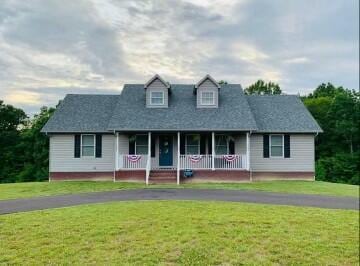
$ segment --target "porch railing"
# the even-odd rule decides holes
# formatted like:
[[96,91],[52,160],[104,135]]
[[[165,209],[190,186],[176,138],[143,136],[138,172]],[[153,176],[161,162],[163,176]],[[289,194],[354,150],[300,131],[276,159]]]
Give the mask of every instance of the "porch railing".
[[180,169],[211,169],[212,167],[212,155],[180,155]]
[[240,154],[236,154],[234,155],[215,155],[214,163],[215,165],[215,169],[245,169],[246,167],[246,155]]
[[[157,167],[154,158],[150,158],[148,161],[148,155],[135,155],[119,154],[119,169],[136,170],[148,170],[150,173],[150,169],[156,169]],[[237,154],[233,155],[214,155],[214,169],[246,169],[247,165],[246,156],[245,154]],[[180,169],[212,169],[212,154],[208,155],[180,155],[180,161],[179,165]]]
[[120,154],[119,157],[119,169],[125,169],[132,170],[130,169],[137,170],[142,170],[146,169],[147,165],[147,161],[148,155],[136,155]]

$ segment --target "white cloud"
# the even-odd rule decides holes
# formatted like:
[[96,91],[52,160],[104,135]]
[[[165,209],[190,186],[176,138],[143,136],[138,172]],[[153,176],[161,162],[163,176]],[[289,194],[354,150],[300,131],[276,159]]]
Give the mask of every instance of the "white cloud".
[[284,3],[265,1],[176,0],[172,1],[149,0],[130,1],[94,0],[88,1],[82,0],[65,2],[58,0],[40,1],[3,0],[0,9],[0,98],[28,109],[47,104],[53,105],[68,92],[117,92],[124,83],[143,82],[155,73],[163,74],[170,82],[194,83],[208,72],[217,79],[224,79],[234,83],[241,83],[246,86],[260,78],[279,82],[283,90],[289,93],[316,87],[319,83],[328,81],[356,89],[359,83],[358,72],[359,24],[358,3],[336,0],[330,4],[326,1],[320,0],[310,7],[301,1],[292,1]]
[[296,57],[294,58],[285,59],[284,62],[284,63],[289,64],[301,64],[308,63],[311,61],[306,57]]

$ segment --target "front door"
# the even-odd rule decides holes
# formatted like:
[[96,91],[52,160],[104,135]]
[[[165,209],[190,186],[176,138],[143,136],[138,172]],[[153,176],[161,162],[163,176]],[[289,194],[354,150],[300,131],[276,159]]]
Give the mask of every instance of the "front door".
[[160,135],[159,138],[159,166],[172,166],[173,164],[173,140],[172,136],[165,136]]

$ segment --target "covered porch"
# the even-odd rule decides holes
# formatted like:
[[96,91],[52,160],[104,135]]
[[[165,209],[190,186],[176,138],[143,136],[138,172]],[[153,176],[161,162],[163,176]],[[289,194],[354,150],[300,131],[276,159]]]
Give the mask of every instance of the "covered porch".
[[208,170],[213,171],[220,170],[224,171],[241,170],[249,170],[249,157],[250,143],[249,132],[145,132],[116,132],[116,171],[143,171],[145,175],[145,180],[148,184],[151,172],[160,171],[173,171],[176,176],[176,180],[179,185],[180,181],[180,174],[183,169],[201,170]]

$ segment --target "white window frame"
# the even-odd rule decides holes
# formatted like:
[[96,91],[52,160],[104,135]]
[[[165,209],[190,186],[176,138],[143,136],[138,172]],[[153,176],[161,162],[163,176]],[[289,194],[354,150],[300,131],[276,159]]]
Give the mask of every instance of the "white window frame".
[[[215,105],[215,92],[213,91],[201,91],[200,94],[200,99],[201,105],[210,106]],[[212,103],[204,103],[203,101],[204,99],[203,94],[205,93],[211,93],[212,95]]]
[[[150,105],[158,106],[160,105],[164,105],[165,101],[165,96],[164,91],[150,91]],[[153,103],[153,97],[153,93],[161,93],[162,97],[161,97],[162,102],[160,103]],[[160,97],[154,97],[154,98],[159,99],[160,99]]]
[[[225,155],[229,154],[229,136],[225,134],[215,134],[215,154],[218,155]],[[220,154],[216,153],[216,148],[218,145],[216,143],[216,137],[220,137],[218,136],[225,136],[226,138],[226,147],[227,153],[225,154]],[[222,144],[221,146],[223,146]]]
[[[137,137],[139,136],[143,136],[148,137],[148,135],[146,134],[136,134],[135,137],[135,155],[139,155],[137,153]],[[148,148],[149,143],[147,143],[147,145],[140,144],[139,146],[146,146],[147,150]],[[143,155],[147,155],[147,153],[145,154],[140,154]]]
[[[96,139],[95,134],[81,134],[80,148],[81,152],[81,157],[91,158],[94,157],[95,159],[96,149]],[[83,155],[83,136],[93,136],[94,141],[94,145],[92,146],[93,145],[89,146],[91,145],[85,145],[85,147],[94,147],[94,151],[93,155]]]
[[[272,158],[284,158],[284,134],[270,134],[269,137],[269,157]],[[272,147],[272,143],[271,142],[272,136],[281,136],[282,138],[282,149],[281,149],[282,151],[282,155],[280,156],[272,156],[272,152],[271,151]],[[278,147],[281,145],[273,145]]]
[[[190,154],[193,155],[200,155],[200,144],[201,146],[200,141],[201,141],[200,137],[200,134],[186,134],[185,137],[185,155],[191,155],[187,153],[188,144],[187,143],[188,136],[198,136],[199,142],[198,140],[198,145],[195,145],[198,147],[198,151],[197,154]],[[196,146],[194,145],[188,145],[191,146]]]

